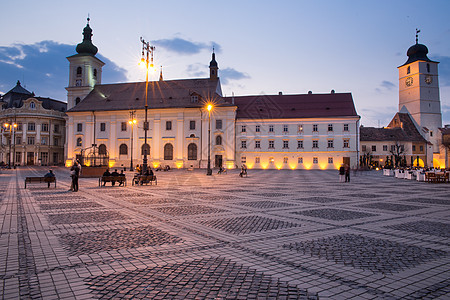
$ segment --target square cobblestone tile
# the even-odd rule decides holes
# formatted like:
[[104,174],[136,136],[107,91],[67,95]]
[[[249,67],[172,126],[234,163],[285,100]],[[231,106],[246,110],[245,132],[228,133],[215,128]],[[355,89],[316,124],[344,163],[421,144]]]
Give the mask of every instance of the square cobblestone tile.
[[49,220],[53,225],[62,224],[90,223],[94,223],[128,219],[129,218],[117,212],[109,211],[100,211],[96,212],[74,213],[52,214],[48,215]]
[[94,208],[103,207],[103,206],[95,202],[88,201],[84,201],[82,202],[76,202],[60,203],[44,204],[40,204],[40,208],[43,210],[48,210],[67,209],[90,208]]
[[174,216],[194,215],[201,214],[206,214],[219,213],[228,212],[228,210],[221,209],[210,207],[198,205],[194,205],[190,206],[181,206],[167,207],[163,207],[151,208],[158,211],[162,213],[168,214]]
[[393,229],[421,234],[428,235],[432,235],[446,238],[450,238],[450,224],[428,221],[417,221],[415,222],[411,222],[389,226],[385,226],[385,228]]
[[357,219],[362,218],[376,216],[376,215],[368,213],[345,210],[337,209],[331,209],[326,208],[322,209],[319,209],[300,211],[290,213],[294,214],[303,215],[307,216],[314,217],[336,221],[340,221]]
[[420,206],[408,205],[399,204],[386,202],[375,202],[377,203],[373,203],[362,205],[357,206],[359,207],[372,208],[381,210],[396,211],[401,211],[399,212],[405,211],[416,210],[424,208]]
[[264,209],[277,208],[286,207],[295,206],[295,204],[286,203],[273,201],[252,201],[250,202],[242,202],[236,203],[239,205],[246,206],[254,208]]

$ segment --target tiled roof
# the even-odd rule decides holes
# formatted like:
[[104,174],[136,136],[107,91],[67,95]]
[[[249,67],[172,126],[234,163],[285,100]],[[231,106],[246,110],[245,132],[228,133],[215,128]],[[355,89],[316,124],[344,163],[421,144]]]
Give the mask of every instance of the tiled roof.
[[[203,107],[206,101],[210,100],[214,101],[216,105],[226,106],[230,104],[224,102],[221,96],[220,84],[219,80],[206,79],[193,79],[162,81],[152,81],[148,83],[148,96],[147,103],[149,109],[162,108],[178,108],[182,107],[189,108]],[[96,111],[129,110],[134,109],[143,109],[145,104],[145,82],[135,82],[133,83],[125,83],[96,85],[94,88],[81,102],[67,112]],[[198,102],[191,102],[191,96],[198,96]]]
[[362,127],[360,129],[360,141],[404,141],[423,142],[427,142],[418,131],[411,118],[408,113],[397,113],[393,118],[388,126],[384,128]]
[[229,97],[225,98],[228,103],[233,103],[238,106],[237,114],[237,118],[271,119],[282,118],[321,118],[332,117],[357,116],[351,93],[333,93],[329,94],[306,94],[284,95],[263,95],[251,96]]

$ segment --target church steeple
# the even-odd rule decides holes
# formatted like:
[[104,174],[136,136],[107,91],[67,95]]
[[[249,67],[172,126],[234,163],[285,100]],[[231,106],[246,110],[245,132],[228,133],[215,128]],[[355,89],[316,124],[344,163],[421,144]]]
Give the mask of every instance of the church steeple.
[[212,59],[209,66],[210,70],[210,79],[217,79],[218,77],[218,64],[216,60],[215,61],[215,57],[214,46],[213,48]]
[[160,68],[160,74],[159,81],[163,81],[163,76],[162,69],[162,65]]
[[92,35],[92,30],[89,25],[90,18],[88,16],[87,20],[87,24],[85,28],[83,30],[83,39],[82,43],[79,43],[76,48],[76,52],[79,54],[83,54],[94,55],[98,52],[98,48],[94,45],[93,44],[91,38],[93,34]]

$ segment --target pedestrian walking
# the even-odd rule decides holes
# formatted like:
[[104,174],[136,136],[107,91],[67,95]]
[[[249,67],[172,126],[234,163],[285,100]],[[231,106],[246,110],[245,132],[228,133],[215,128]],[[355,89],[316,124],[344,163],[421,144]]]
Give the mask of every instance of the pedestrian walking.
[[80,168],[78,162],[75,162],[73,167],[71,168],[72,184],[72,190],[73,192],[77,192],[79,188],[78,181],[78,180],[80,173]]
[[350,182],[350,166],[346,164],[345,167],[345,182]]
[[339,169],[339,180],[341,183],[344,182],[345,173],[345,169],[344,164],[341,164],[341,165]]

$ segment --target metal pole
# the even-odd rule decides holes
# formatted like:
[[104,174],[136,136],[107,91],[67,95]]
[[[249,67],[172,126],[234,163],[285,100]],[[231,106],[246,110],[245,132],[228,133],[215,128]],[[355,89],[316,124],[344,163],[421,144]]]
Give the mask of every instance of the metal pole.
[[11,168],[11,153],[12,155],[11,151],[12,137],[11,131],[12,133],[12,125],[10,122],[10,136],[9,151],[9,159],[8,168]]
[[133,124],[134,116],[134,112],[130,112],[131,120],[131,125],[132,129],[131,134],[131,158],[130,167],[130,171],[133,171],[133,142],[134,144],[133,140],[133,136],[134,122]]
[[211,145],[210,141],[211,135],[210,136],[211,126],[211,112],[209,109],[209,113],[208,130],[208,160],[207,171],[207,175],[212,175],[211,165],[210,158],[210,151]]

